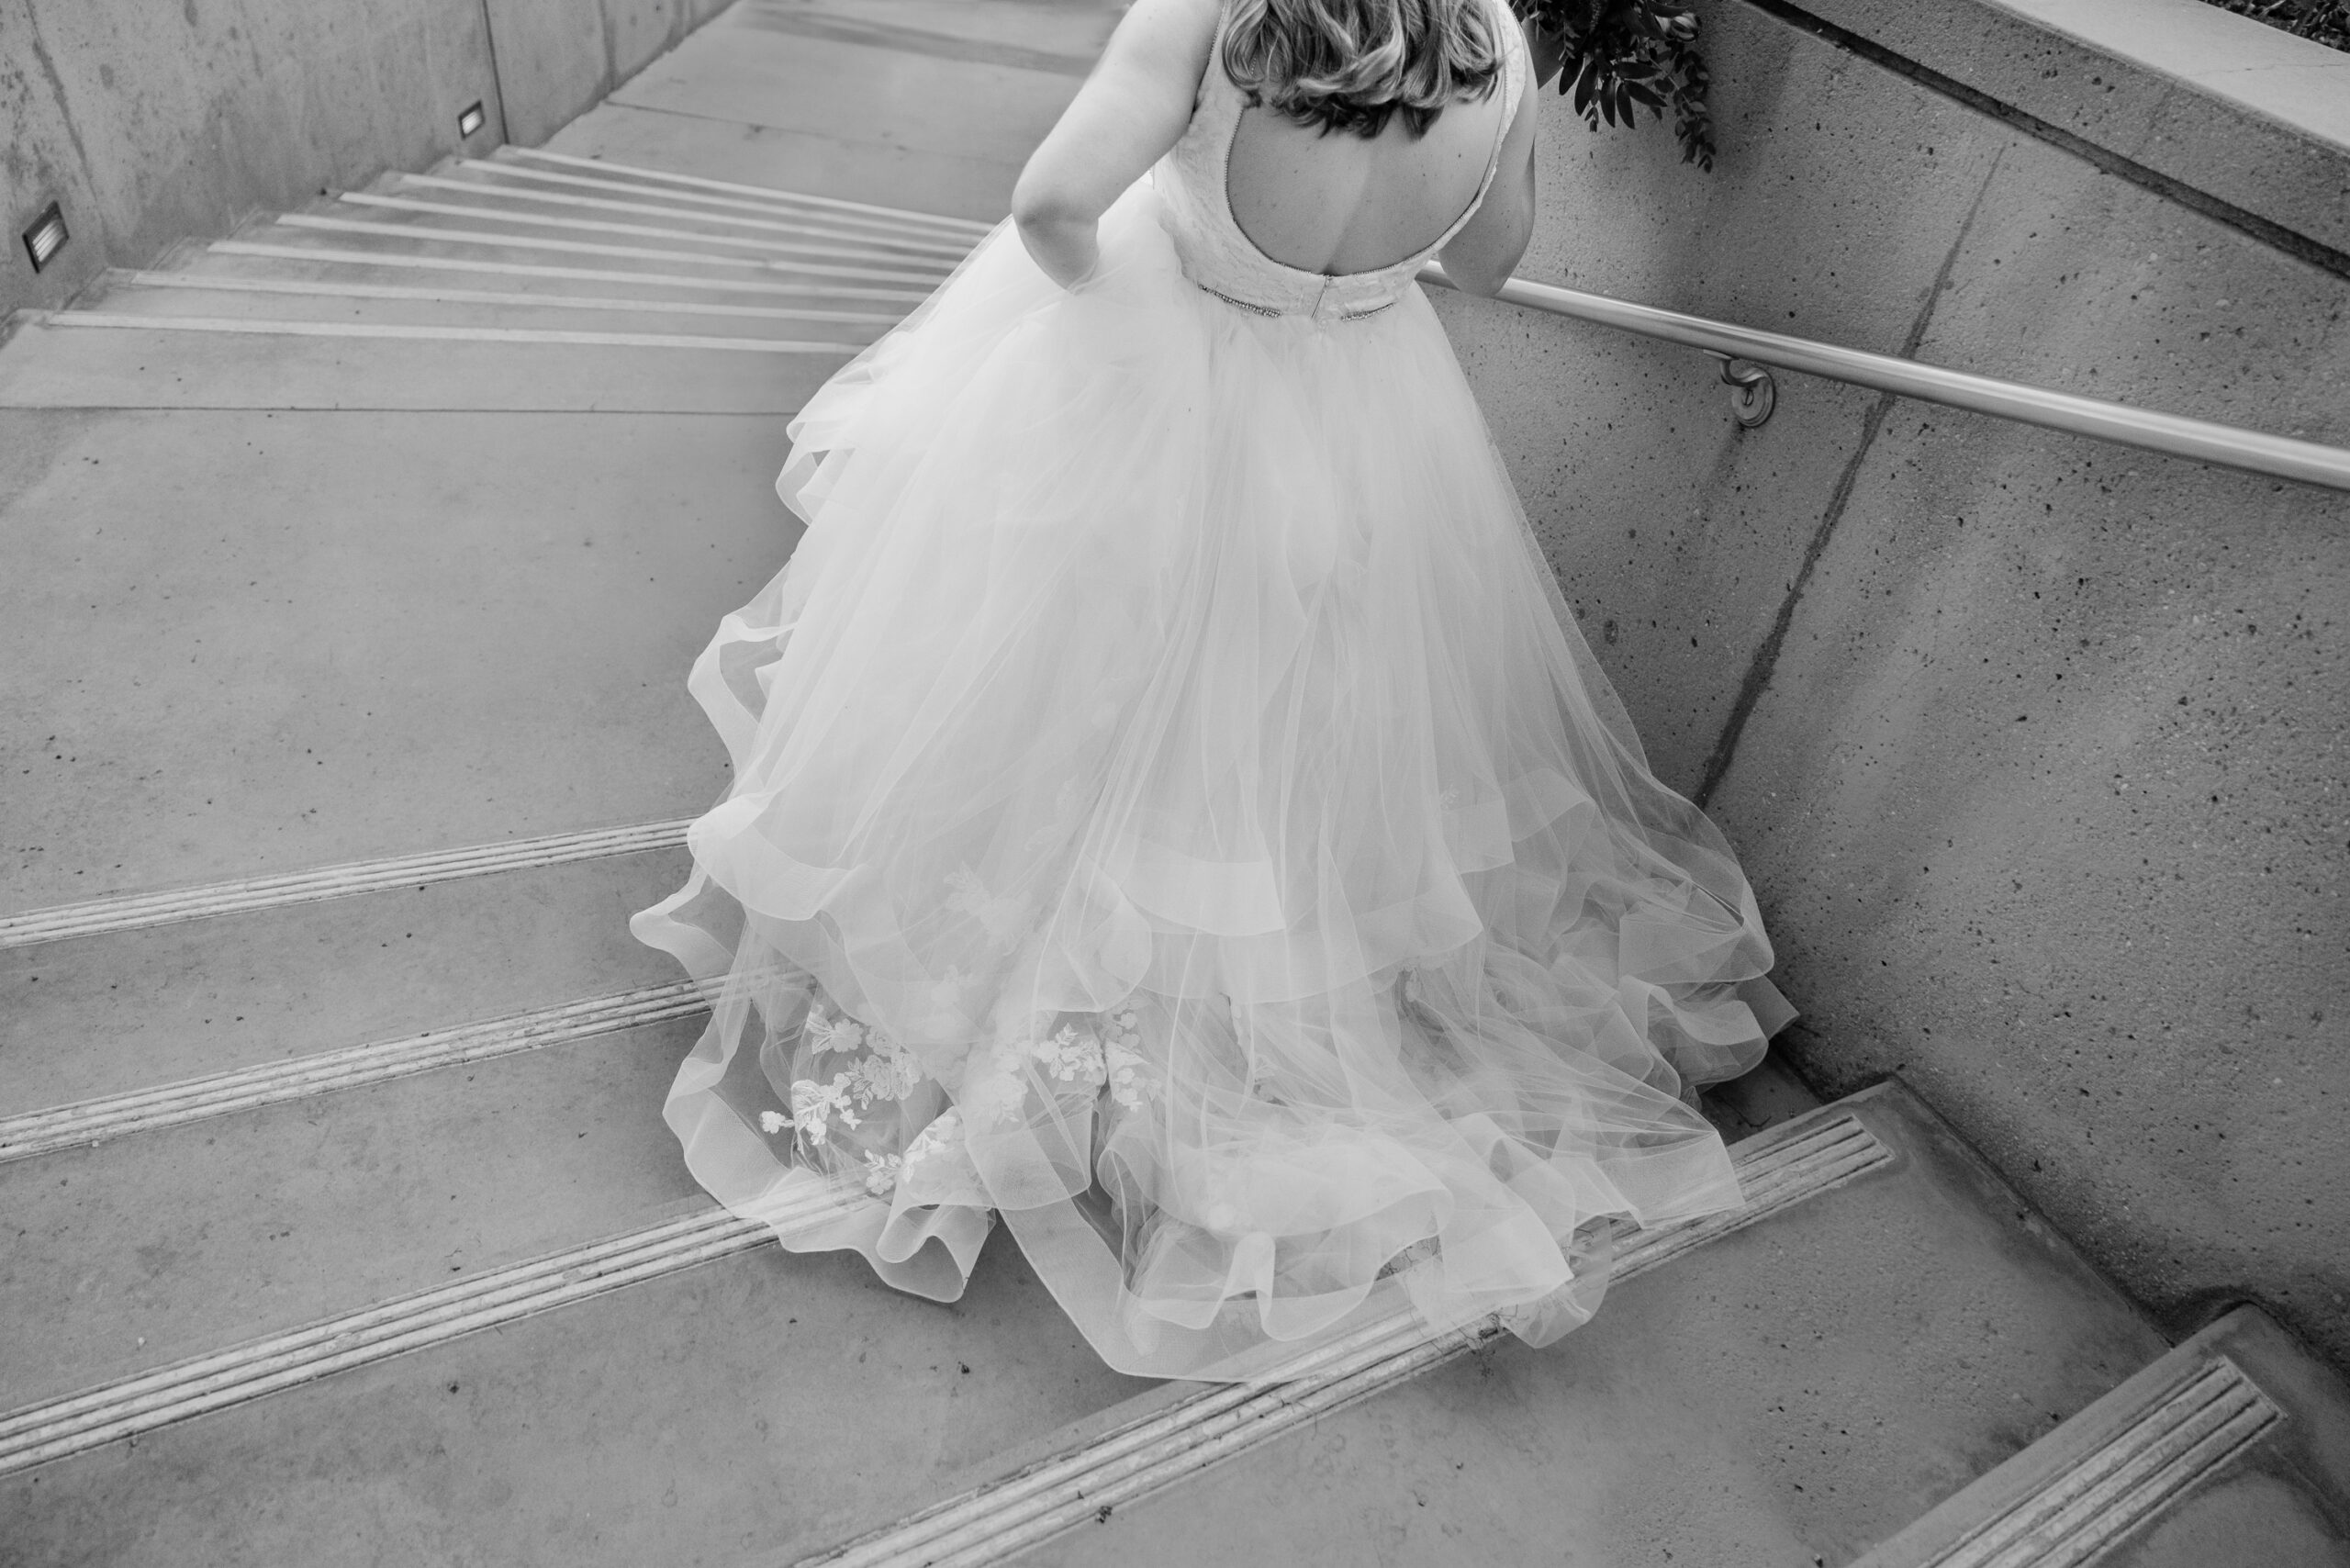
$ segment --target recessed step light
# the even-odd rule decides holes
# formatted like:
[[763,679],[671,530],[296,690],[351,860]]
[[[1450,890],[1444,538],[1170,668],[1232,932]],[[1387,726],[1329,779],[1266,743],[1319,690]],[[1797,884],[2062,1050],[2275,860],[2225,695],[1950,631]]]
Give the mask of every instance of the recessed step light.
[[486,121],[486,115],[483,102],[477,101],[464,109],[458,118],[458,129],[461,139],[470,137],[482,129]]
[[53,201],[21,236],[35,273],[41,271],[67,243],[69,235],[62,218],[61,205]]

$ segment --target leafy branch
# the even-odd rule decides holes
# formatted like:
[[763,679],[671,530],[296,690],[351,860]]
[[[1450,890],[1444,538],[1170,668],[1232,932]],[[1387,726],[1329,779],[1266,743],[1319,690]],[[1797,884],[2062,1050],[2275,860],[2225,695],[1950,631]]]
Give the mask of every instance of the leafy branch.
[[1630,127],[1643,106],[1660,119],[1671,109],[1683,160],[1710,172],[1715,152],[1707,98],[1710,74],[1695,47],[1699,19],[1678,0],[1512,0],[1517,13],[1561,52],[1561,87],[1595,131],[1602,125]]

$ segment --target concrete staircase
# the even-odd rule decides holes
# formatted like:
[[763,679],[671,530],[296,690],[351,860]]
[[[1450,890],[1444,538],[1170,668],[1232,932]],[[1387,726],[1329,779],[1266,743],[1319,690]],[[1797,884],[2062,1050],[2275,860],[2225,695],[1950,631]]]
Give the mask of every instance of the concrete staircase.
[[1841,1564],[2350,1563],[2350,1403],[2333,1376],[2247,1312],[2174,1349],[1898,1084],[1826,1106],[1770,1069],[1714,1104],[1749,1176],[1750,1210],[1689,1229],[1631,1238],[1602,1318],[1550,1351],[1373,1330],[1267,1391],[1144,1385],[1103,1370],[1002,1236],[952,1309],[892,1294],[851,1256],[789,1257],[699,1193],[656,1112],[703,1002],[623,925],[683,876],[682,822],[723,785],[722,760],[681,682],[710,627],[781,562],[794,536],[769,487],[788,413],[848,355],[920,300],[984,229],[1113,18],[1075,0],[746,0],[549,144],[386,179],[106,281],[72,310],[17,319],[0,357],[0,675],[9,878],[0,940],[0,1561],[7,1563],[1337,1562]]

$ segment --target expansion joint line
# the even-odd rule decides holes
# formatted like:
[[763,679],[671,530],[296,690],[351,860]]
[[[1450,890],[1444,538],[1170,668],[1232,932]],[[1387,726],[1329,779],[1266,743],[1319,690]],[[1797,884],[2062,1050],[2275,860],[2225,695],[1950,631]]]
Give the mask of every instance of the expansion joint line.
[[[1848,508],[1861,471],[1899,395],[1884,391],[1870,403],[1854,450],[1846,460],[1766,635],[1754,653],[1691,801],[1702,810],[1707,807],[1729,771],[1745,728],[1772,679],[1797,610],[1815,570]],[[1911,323],[1897,354],[1902,359],[1915,358],[2004,157],[2004,150],[1992,162]]]

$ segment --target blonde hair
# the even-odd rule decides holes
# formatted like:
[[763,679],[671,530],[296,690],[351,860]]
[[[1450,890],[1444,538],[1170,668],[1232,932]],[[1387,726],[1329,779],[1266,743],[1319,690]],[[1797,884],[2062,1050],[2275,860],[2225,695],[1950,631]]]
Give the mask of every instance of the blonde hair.
[[1460,99],[1488,97],[1501,79],[1504,49],[1488,0],[1233,0],[1222,53],[1223,68],[1254,106],[1268,106],[1298,123],[1375,138],[1393,114],[1402,113],[1410,137],[1423,136],[1446,105]]

